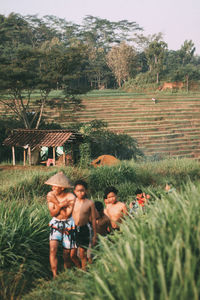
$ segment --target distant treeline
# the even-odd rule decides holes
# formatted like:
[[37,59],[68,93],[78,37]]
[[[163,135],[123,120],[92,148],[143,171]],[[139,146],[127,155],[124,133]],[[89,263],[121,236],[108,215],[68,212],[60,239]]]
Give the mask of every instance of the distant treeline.
[[[188,90],[191,83],[197,83],[200,78],[200,56],[195,55],[195,44],[190,40],[184,41],[180,49],[176,51],[169,50],[160,32],[149,36],[143,36],[141,27],[134,21],[130,22],[126,20],[115,22],[91,16],[86,16],[81,24],[76,24],[54,16],[47,16],[40,18],[35,15],[22,16],[18,14],[12,13],[8,16],[0,15],[0,101],[14,113],[17,119],[22,121],[25,128],[39,128],[44,107],[48,105],[52,107],[67,107],[71,114],[81,108],[81,101],[76,96],[92,89],[114,88],[123,87],[135,89],[139,86],[143,88],[148,85],[159,86],[161,81],[184,81],[184,87]],[[63,97],[50,97],[51,90],[63,90]],[[39,91],[39,97],[32,107],[33,94]]]
[[[5,80],[4,74],[8,69],[13,72],[12,76],[17,80],[17,73],[20,80],[23,75],[18,68],[23,68],[26,73],[29,71],[29,81],[35,74],[38,67],[44,82],[37,82],[42,88],[50,79],[53,87],[58,88],[63,86],[66,79],[72,84],[77,76],[77,73],[84,70],[84,80],[87,81],[92,88],[100,88],[107,87],[112,88],[121,86],[130,79],[136,78],[140,74],[149,74],[149,81],[158,83],[161,80],[178,81],[182,81],[187,79],[194,80],[200,79],[200,56],[195,54],[195,46],[191,39],[184,41],[179,51],[169,50],[167,45],[163,38],[162,33],[156,33],[145,37],[142,33],[142,28],[134,21],[130,22],[126,20],[115,22],[92,16],[86,16],[83,20],[82,24],[76,24],[54,16],[47,16],[40,18],[35,15],[22,16],[18,14],[12,13],[7,17],[0,15],[0,62],[1,70],[0,77],[1,81]],[[71,74],[72,68],[74,72]],[[76,49],[76,56],[74,52]]]

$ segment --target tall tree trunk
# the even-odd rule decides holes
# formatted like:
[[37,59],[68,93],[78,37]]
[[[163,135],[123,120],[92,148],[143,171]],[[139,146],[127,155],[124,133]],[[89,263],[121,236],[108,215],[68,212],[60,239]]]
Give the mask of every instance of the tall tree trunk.
[[157,72],[157,77],[156,82],[158,85],[159,81],[159,72]]
[[187,73],[186,78],[186,84],[187,94],[189,91],[189,77]]
[[45,102],[45,99],[42,103],[40,110],[40,112],[37,122],[35,129],[38,129],[41,119],[42,115]]

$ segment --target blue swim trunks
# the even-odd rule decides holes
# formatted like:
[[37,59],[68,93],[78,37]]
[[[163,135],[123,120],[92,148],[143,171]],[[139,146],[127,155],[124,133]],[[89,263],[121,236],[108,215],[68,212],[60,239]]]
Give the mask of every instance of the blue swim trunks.
[[75,237],[76,239],[76,229],[74,221],[75,220],[71,217],[66,220],[60,220],[54,217],[53,217],[49,224],[50,228],[50,233],[49,240],[56,240],[62,242],[63,247],[67,249],[72,249],[77,247]]

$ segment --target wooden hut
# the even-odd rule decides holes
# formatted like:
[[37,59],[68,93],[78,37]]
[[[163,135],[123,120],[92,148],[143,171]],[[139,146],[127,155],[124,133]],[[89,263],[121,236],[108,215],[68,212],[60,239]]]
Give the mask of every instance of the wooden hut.
[[15,165],[15,147],[22,147],[24,153],[23,158],[24,156],[24,166],[26,163],[26,152],[28,155],[28,161],[30,166],[32,161],[31,156],[34,151],[39,149],[44,146],[53,148],[53,157],[52,159],[54,166],[56,161],[56,147],[63,146],[63,164],[66,165],[66,158],[65,156],[66,148],[70,148],[73,143],[80,143],[82,138],[81,134],[75,131],[71,130],[47,130],[25,129],[14,129],[10,135],[4,140],[3,145],[12,147],[12,157],[13,165]]

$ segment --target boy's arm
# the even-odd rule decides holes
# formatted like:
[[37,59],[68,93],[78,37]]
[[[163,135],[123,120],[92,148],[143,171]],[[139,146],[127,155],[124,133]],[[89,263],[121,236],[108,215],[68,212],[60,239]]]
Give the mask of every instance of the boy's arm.
[[50,191],[47,195],[47,199],[49,211],[52,217],[56,217],[59,213],[61,209],[61,208],[59,204],[59,202],[56,196],[51,192]]
[[72,214],[76,198],[74,195],[75,194],[70,193],[69,195],[68,193],[67,199],[68,200],[61,202],[65,204],[67,216],[68,215],[70,216]]
[[47,194],[47,199],[48,203],[51,202],[57,206],[59,206],[61,208],[66,207],[68,204],[68,200],[67,200],[60,202],[58,200],[56,196],[57,195],[53,195],[55,194],[51,192]]
[[58,216],[59,213],[61,208],[57,205],[56,205],[50,201],[49,200],[48,205],[49,211],[52,217],[54,217]]
[[92,241],[93,247],[96,243],[96,215],[94,202],[92,202],[91,205],[91,219],[93,231],[93,236]]
[[108,213],[106,208],[104,208],[104,214],[109,217]]
[[112,232],[112,227],[110,219],[107,217],[107,232],[110,233]]
[[122,209],[122,211],[124,215],[127,215],[128,213],[128,211],[126,206],[123,202]]
[[55,204],[55,205],[59,205],[59,202],[56,196],[51,192],[50,191],[47,195],[47,201],[48,203],[51,202]]

